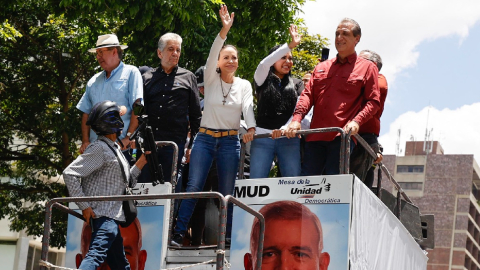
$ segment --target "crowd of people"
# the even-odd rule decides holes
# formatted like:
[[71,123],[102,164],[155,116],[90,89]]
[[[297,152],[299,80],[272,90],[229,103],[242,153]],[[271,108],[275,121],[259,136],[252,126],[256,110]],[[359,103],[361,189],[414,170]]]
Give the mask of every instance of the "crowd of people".
[[[372,51],[363,51],[357,55],[355,48],[361,37],[361,28],[356,21],[346,18],[339,23],[335,33],[336,57],[322,61],[300,80],[291,75],[294,62],[291,51],[301,43],[302,38],[294,24],[289,29],[291,41],[272,48],[259,63],[253,78],[254,90],[250,81],[236,76],[241,56],[235,46],[225,43],[235,17],[224,4],[219,11],[222,27],[212,45],[206,64],[194,73],[178,66],[182,50],[182,37],[173,33],[164,34],[159,38],[157,53],[161,63],[157,68],[132,66],[122,63],[123,50],[128,46],[120,44],[115,34],[99,35],[95,48],[91,49],[103,71],[96,74],[88,81],[85,92],[76,107],[83,112],[81,154],[64,172],[64,178],[71,196],[121,195],[123,182],[121,170],[127,175],[131,185],[152,182],[144,154],[132,159],[131,153],[137,144],[129,138],[138,126],[137,116],[133,112],[135,104],[143,104],[156,141],[174,141],[181,149],[184,145],[187,150],[179,152],[177,168],[188,166],[188,173],[181,172],[175,191],[198,192],[204,190],[208,178],[215,170],[217,190],[224,195],[233,195],[240,157],[240,140],[246,143],[251,142],[250,178],[267,178],[276,157],[282,177],[339,174],[339,166],[341,137],[335,132],[310,134],[301,140],[296,132],[301,129],[314,128],[339,127],[352,134],[360,134],[379,155],[375,161],[352,140],[350,147],[353,151],[351,170],[369,185],[373,184],[372,164],[381,161],[381,147],[377,140],[380,129],[380,118],[388,89],[385,77],[378,74],[383,64],[380,56]],[[111,254],[122,251],[122,246],[118,244],[121,235],[118,224],[124,220],[120,202],[78,203],[86,221],[93,229],[91,244],[79,267],[83,269],[94,269],[105,261],[116,269],[129,269],[128,260]],[[196,203],[196,199],[184,199],[178,206],[171,245],[182,246]],[[156,153],[168,182],[171,175],[173,147],[165,146]],[[231,238],[232,208],[228,206],[226,240]],[[271,138],[254,139],[254,134],[271,133]],[[242,115],[246,131],[240,138],[239,132]],[[123,153],[122,158],[116,158],[109,147],[114,147],[114,152]],[[130,170],[121,168],[118,164],[128,165],[129,161],[133,165]],[[257,99],[257,116],[254,112],[254,94]]]

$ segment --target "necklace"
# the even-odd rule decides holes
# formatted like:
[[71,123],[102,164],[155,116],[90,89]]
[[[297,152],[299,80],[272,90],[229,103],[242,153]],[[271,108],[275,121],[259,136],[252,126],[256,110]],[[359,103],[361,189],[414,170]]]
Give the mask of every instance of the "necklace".
[[221,88],[223,99],[222,103],[223,103],[224,106],[226,102],[226,99],[231,90],[231,89],[233,85],[233,82],[229,89],[227,93],[225,95],[224,91],[223,84],[221,77],[219,77],[221,82]]

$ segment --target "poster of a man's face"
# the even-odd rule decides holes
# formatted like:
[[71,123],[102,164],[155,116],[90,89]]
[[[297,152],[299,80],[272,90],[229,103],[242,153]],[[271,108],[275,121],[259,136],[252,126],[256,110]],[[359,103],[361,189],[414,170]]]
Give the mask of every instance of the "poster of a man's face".
[[261,267],[265,270],[287,269],[348,270],[348,247],[351,203],[350,203],[352,176],[332,177],[315,176],[304,178],[284,178],[272,181],[272,179],[257,179],[246,181],[237,181],[235,189],[235,196],[243,203],[262,214],[265,220],[265,226],[263,246],[259,253],[258,248],[260,236],[260,224],[259,220],[239,207],[234,207],[232,234],[232,243],[230,253],[231,270],[254,270],[261,259]]
[[[320,221],[317,216],[313,213],[305,206],[299,203],[292,201],[280,201],[263,206],[259,212],[265,217],[265,231],[262,255],[262,269],[268,270],[281,269],[298,269],[327,270],[330,260],[330,255],[326,252],[322,252],[323,246],[323,234]],[[254,270],[257,260],[257,249],[259,234],[259,221],[255,218],[253,222],[250,240],[250,247],[251,253],[246,253],[244,257],[244,265],[246,270]]]

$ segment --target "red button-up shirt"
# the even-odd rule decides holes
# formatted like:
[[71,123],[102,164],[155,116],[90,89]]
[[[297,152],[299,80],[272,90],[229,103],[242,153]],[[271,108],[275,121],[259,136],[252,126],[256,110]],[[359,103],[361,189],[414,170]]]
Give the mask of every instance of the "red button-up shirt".
[[[378,70],[374,63],[359,57],[354,53],[346,58],[345,63],[340,63],[336,58],[319,63],[315,68],[314,72],[310,80],[307,84],[298,101],[293,116],[293,121],[300,122],[309,111],[312,106],[314,106],[314,110],[311,124],[311,128],[339,127],[342,128],[351,120],[357,122],[360,126],[371,118],[376,113],[380,106],[380,93],[378,87]],[[307,141],[332,141],[339,134],[334,132],[327,133],[315,133],[307,136]]]
[[381,74],[379,74],[378,79],[378,84],[380,92],[380,107],[375,115],[369,120],[362,125],[360,126],[359,133],[373,133],[379,136],[380,130],[380,118],[382,114],[384,109],[384,105],[386,98],[388,90],[388,85],[385,77]]

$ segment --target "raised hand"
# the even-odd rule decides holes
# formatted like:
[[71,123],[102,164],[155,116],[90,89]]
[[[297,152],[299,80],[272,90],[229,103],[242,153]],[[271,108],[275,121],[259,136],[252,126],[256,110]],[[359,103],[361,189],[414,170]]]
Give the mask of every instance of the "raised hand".
[[289,32],[292,39],[288,46],[289,46],[290,50],[291,49],[295,48],[298,44],[299,46],[302,36],[298,33],[298,29],[296,25],[292,24],[289,28]]
[[219,11],[219,13],[222,23],[223,27],[227,29],[228,30],[230,29],[233,23],[234,19],[234,12],[231,13],[231,15],[229,14],[228,9],[226,5],[222,5]]

